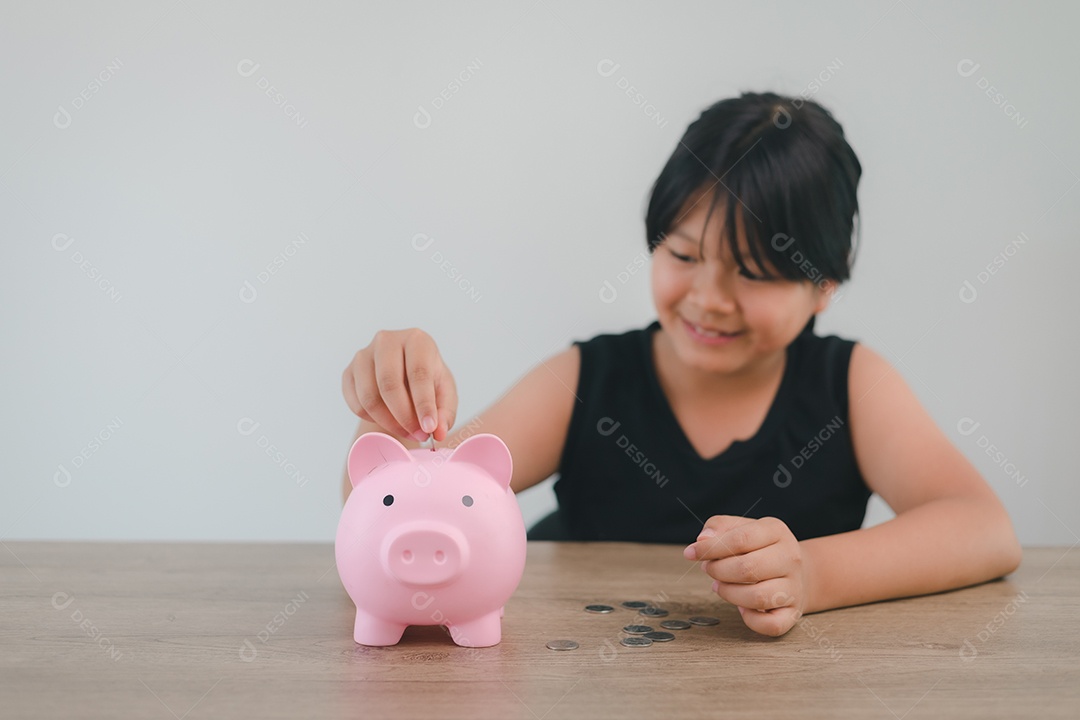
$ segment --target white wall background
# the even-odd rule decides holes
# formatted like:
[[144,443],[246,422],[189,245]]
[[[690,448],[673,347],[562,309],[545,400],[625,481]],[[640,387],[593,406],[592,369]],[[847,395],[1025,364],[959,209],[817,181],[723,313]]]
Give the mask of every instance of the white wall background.
[[[580,3],[552,0],[481,4],[219,3],[169,0],[95,5],[5,2],[0,8],[0,298],[0,399],[4,453],[0,538],[332,540],[340,510],[340,476],[356,420],[341,398],[340,375],[348,360],[379,329],[419,326],[434,335],[459,384],[461,423],[477,414],[541,359],[580,338],[642,326],[653,318],[646,270],[617,280],[643,250],[646,193],[688,123],[713,101],[751,89],[809,96],[834,111],[862,162],[863,247],[842,300],[819,320],[819,331],[860,339],[892,358],[939,423],[1005,500],[1026,545],[1080,542],[1080,495],[1076,472],[1078,203],[1077,96],[1070,88],[1080,57],[1074,35],[1080,16],[1076,4],[941,3],[907,0],[866,3]],[[549,481],[519,497],[530,524],[555,505]],[[431,259],[444,258],[474,290],[471,298]],[[619,287],[617,303],[598,300],[605,279]],[[435,241],[422,252],[411,245],[418,232]],[[890,516],[876,501],[867,523]],[[977,292],[974,303],[960,300],[966,281]],[[597,72],[605,59],[619,65],[612,75]],[[422,106],[431,125],[414,122]]]

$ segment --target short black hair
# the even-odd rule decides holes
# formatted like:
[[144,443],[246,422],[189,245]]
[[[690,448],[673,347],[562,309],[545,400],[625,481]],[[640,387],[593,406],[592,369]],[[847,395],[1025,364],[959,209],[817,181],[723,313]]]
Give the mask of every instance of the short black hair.
[[[847,280],[855,257],[852,234],[858,209],[856,192],[862,169],[839,124],[828,110],[809,100],[770,93],[743,92],[740,97],[720,100],[703,111],[689,126],[653,186],[645,219],[648,250],[651,254],[677,222],[688,200],[703,192],[713,192],[708,218],[722,199],[725,203],[724,232],[737,264],[743,271],[768,273],[770,264],[781,277],[794,280]],[[735,229],[735,208],[740,208],[741,222],[756,270],[749,269],[739,249]]]

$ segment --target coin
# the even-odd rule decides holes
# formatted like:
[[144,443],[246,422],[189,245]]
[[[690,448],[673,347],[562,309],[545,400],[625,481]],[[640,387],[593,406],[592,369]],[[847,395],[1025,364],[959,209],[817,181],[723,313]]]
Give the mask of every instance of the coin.
[[630,634],[639,635],[645,634],[653,631],[652,626],[632,624],[624,627],[623,631]]
[[654,631],[644,634],[644,637],[656,642],[665,642],[675,640],[675,635],[668,632],[658,631]]
[[648,607],[648,603],[641,601],[625,601],[621,603],[622,607],[630,609],[639,609],[643,608]]
[[614,608],[612,606],[600,604],[593,604],[585,606],[586,612],[598,613],[609,613],[613,612]]
[[694,616],[689,618],[689,622],[692,624],[702,626],[710,626],[719,624],[719,619],[714,617],[706,616]]
[[623,638],[622,637],[621,644],[628,647],[643,647],[651,645],[653,641],[647,637],[639,636],[631,636]]
[[648,617],[666,617],[669,613],[667,610],[655,607],[647,607],[639,610],[639,614]]
[[576,641],[570,640],[552,640],[547,643],[546,647],[553,650],[574,650],[580,646]]
[[691,623],[683,620],[666,620],[660,623],[661,627],[670,630],[684,630],[692,627]]

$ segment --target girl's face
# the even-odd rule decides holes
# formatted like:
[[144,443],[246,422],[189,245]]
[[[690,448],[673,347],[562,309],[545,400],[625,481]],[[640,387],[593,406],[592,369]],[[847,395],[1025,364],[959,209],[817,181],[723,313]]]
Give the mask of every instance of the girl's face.
[[755,272],[750,276],[741,271],[721,236],[724,208],[721,201],[706,226],[709,201],[707,195],[684,211],[664,239],[654,250],[651,275],[653,295],[660,323],[679,359],[687,366],[704,372],[728,375],[754,370],[759,362],[772,358],[796,337],[812,315],[825,309],[835,285],[831,280],[818,285],[808,280],[760,279],[760,268],[755,266],[740,225],[739,246],[746,265]]

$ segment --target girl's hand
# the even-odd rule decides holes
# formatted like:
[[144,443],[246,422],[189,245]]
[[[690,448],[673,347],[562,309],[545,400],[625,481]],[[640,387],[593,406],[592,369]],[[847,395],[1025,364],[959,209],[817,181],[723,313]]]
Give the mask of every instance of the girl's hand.
[[358,351],[344,372],[342,380],[344,398],[350,409],[360,418],[377,424],[389,433],[423,442],[431,432],[439,442],[445,439],[455,419],[458,401],[456,386],[452,375],[445,365],[432,337],[418,328],[402,330],[379,330],[368,346]]
[[684,550],[684,556],[692,560],[702,560],[702,569],[715,580],[712,588],[723,599],[737,606],[745,624],[755,632],[772,636],[784,635],[798,621],[807,605],[806,589],[808,585],[800,545],[786,524],[775,517],[756,519],[735,516],[718,515],[710,518],[696,541]]

